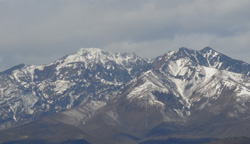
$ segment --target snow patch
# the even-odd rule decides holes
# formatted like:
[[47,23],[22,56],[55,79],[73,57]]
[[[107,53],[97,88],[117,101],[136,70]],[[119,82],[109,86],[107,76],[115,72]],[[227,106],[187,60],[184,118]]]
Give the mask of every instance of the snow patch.
[[250,89],[245,87],[238,87],[236,91],[237,92],[237,96],[244,97],[249,97],[250,99]]
[[70,87],[74,85],[74,83],[68,81],[62,80],[58,80],[55,82],[55,86],[54,91],[58,94],[63,94],[63,92],[70,88]]

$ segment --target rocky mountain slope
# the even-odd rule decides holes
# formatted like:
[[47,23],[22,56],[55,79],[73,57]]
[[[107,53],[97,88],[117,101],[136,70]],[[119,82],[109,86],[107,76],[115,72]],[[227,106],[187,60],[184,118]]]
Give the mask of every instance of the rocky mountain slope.
[[36,134],[45,139],[40,130],[29,132],[33,127],[44,128],[39,125],[51,125],[46,130],[51,131],[59,125],[60,131],[64,131],[62,127],[69,127],[75,130],[80,137],[92,143],[138,143],[146,139],[162,137],[217,137],[240,136],[249,136],[250,96],[250,64],[229,57],[208,47],[201,50],[194,50],[183,48],[169,52],[149,61],[133,54],[110,53],[95,48],[91,49],[81,49],[77,53],[66,56],[50,64],[37,66],[33,65],[19,65],[0,73],[0,124],[2,131],[0,135],[0,140],[9,137],[19,138],[24,136],[15,132],[19,128],[27,130],[25,138],[32,139]]
[[[90,48],[88,49],[80,49],[77,53],[66,56],[48,65],[19,65],[5,71],[0,74],[0,128],[8,127],[18,122],[36,119],[39,115],[43,115],[47,113],[53,113],[62,111],[73,108],[82,103],[88,103],[88,101],[94,100],[98,101],[92,105],[103,105],[109,96],[109,93],[115,92],[126,83],[148,69],[149,65],[147,61],[133,54],[112,54],[96,48]],[[100,102],[97,100],[103,100]]]

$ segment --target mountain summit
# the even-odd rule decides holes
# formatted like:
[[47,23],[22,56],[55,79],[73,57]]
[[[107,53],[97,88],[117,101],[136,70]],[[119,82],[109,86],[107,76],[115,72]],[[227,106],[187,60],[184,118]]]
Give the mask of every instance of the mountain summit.
[[[63,57],[48,65],[19,65],[0,73],[0,142],[11,140],[5,137],[14,137],[18,140],[25,136],[29,139],[62,140],[83,138],[93,143],[116,143],[120,141],[127,143],[136,143],[141,140],[157,136],[161,137],[178,136],[191,137],[195,136],[206,137],[249,136],[250,94],[250,64],[229,57],[209,47],[199,50],[194,50],[186,48],[181,48],[175,51],[168,52],[154,59],[149,61],[134,54],[122,53],[112,53],[96,48],[81,49],[77,52]],[[59,137],[68,129],[74,131],[74,136],[68,137]],[[52,129],[58,129],[62,134],[54,134]],[[41,132],[45,126],[48,133]],[[21,134],[19,130],[23,130]]]

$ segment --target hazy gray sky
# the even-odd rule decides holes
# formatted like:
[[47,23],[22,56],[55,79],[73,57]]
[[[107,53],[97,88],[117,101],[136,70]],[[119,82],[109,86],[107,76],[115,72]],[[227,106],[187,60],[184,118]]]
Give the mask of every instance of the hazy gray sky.
[[35,64],[52,62],[54,60],[67,54],[75,52],[80,48],[89,47],[98,47],[106,50],[128,52],[134,52],[141,56],[152,57],[162,54],[170,50],[174,50],[180,47],[186,47],[196,49],[200,49],[206,46],[209,46],[230,56],[250,63],[250,0],[0,0],[0,70],[7,68],[20,63]]

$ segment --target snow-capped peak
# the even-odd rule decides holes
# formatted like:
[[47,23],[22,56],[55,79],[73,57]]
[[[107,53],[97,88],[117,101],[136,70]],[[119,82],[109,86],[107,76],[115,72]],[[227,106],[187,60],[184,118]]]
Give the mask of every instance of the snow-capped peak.
[[199,51],[204,57],[208,59],[209,58],[213,58],[219,55],[222,55],[220,53],[213,49],[209,47],[206,47],[204,48]]
[[104,61],[106,59],[110,59],[111,56],[112,58],[112,54],[109,53],[102,50],[103,49],[97,48],[82,48],[74,54],[70,55],[67,58],[66,56],[65,62],[71,63],[72,62],[80,62],[97,61]]
[[182,47],[178,49],[178,52],[184,52],[186,54],[195,52],[196,51],[185,47]]
[[82,48],[78,50],[76,54],[79,55],[83,56],[87,54],[89,55],[96,56],[100,55],[104,53],[108,53],[106,52],[105,52],[100,48]]
[[85,68],[92,66],[96,64],[109,65],[112,63],[113,64],[119,65],[122,67],[126,68],[130,68],[131,67],[131,63],[135,64],[135,63],[139,62],[138,65],[141,61],[142,62],[146,63],[146,60],[134,54],[124,53],[113,53],[102,50],[104,49],[96,48],[81,48],[80,50],[73,54],[69,55],[58,61],[56,61],[60,64],[57,67],[57,69],[63,68],[64,67],[68,67],[66,66],[71,65],[74,63],[84,63]]
[[205,47],[199,51],[204,52],[215,51],[217,50],[212,49],[214,48],[209,47]]
[[[159,57],[154,61],[154,65],[158,67],[167,68],[169,64],[174,62],[174,63],[178,62],[179,64],[177,65],[179,70],[181,68],[180,65],[182,66],[183,65],[187,66],[187,64],[190,66],[197,66],[197,65],[215,68],[219,70],[226,70],[232,72],[244,74],[250,76],[250,65],[245,62],[239,60],[233,59],[217,51],[210,47],[206,47],[200,50],[194,50],[182,47],[175,51],[171,51]],[[169,69],[164,69],[168,72],[169,72]]]

